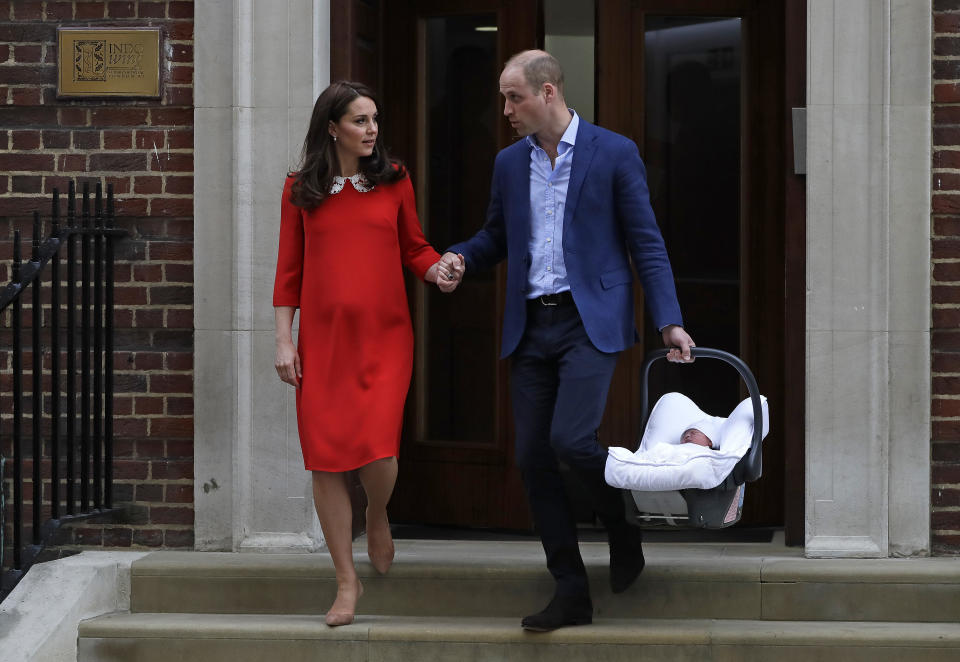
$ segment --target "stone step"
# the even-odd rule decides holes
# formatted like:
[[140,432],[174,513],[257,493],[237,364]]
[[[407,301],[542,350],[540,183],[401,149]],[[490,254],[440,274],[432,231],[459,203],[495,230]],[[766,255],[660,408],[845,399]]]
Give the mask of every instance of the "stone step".
[[596,619],[593,625],[566,628],[550,633],[525,633],[514,618],[468,617],[359,616],[353,625],[330,629],[315,615],[235,614],[140,614],[113,614],[83,622],[79,628],[78,662],[168,662],[172,660],[203,660],[207,662],[262,662],[266,660],[300,661],[461,662],[468,660],[579,662],[584,660],[664,662],[709,661],[721,662],[842,660],[849,662],[954,662],[960,658],[960,625],[952,623],[905,623],[835,622],[680,619]]
[[[596,618],[718,619],[784,621],[960,622],[960,558],[823,560],[803,558],[797,549],[764,545],[736,544],[646,544],[647,566],[637,583],[624,594],[613,595],[608,588],[608,551],[604,543],[582,543],[583,557],[590,574]],[[379,576],[366,559],[362,540],[355,547],[355,560],[366,591],[359,607],[364,614],[389,616],[502,617],[516,620],[543,607],[552,595],[552,581],[544,566],[542,550],[537,542],[397,541],[397,558],[388,576]],[[244,554],[164,551],[150,554],[133,564],[131,579],[131,612],[316,615],[324,613],[334,599],[336,587],[332,563],[327,554]]]

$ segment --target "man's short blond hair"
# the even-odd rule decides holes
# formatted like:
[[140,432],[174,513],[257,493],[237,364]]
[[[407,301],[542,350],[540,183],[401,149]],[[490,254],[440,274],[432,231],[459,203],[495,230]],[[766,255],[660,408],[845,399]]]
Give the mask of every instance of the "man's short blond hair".
[[556,58],[545,51],[539,50],[527,50],[516,54],[510,58],[504,66],[504,70],[514,67],[519,67],[523,73],[527,82],[534,94],[539,95],[544,84],[549,83],[556,87],[561,97],[563,96],[563,86],[564,78],[562,68],[559,62]]

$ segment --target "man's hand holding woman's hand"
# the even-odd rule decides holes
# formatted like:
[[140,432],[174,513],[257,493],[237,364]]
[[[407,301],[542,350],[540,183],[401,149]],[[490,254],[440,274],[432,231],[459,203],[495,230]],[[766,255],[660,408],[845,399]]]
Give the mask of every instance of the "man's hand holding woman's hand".
[[463,255],[446,252],[438,262],[431,267],[426,276],[426,280],[435,282],[440,290],[445,293],[453,292],[458,286],[465,272],[465,263]]

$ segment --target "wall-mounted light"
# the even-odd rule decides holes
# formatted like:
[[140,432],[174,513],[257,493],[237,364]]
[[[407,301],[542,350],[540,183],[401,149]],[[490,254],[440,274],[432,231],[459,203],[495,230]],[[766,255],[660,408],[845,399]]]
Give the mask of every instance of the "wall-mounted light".
[[474,31],[481,32],[495,32],[498,30],[497,26],[477,26]]

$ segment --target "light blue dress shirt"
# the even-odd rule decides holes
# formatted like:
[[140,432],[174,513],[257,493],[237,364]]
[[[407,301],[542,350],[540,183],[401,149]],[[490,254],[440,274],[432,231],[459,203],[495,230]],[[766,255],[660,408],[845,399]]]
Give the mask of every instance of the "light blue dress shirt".
[[557,147],[558,154],[555,165],[551,166],[550,158],[533,136],[527,136],[526,140],[531,147],[530,158],[530,193],[531,220],[529,252],[531,261],[528,277],[528,298],[570,290],[562,249],[563,219],[579,120],[578,114],[571,109],[572,118]]

